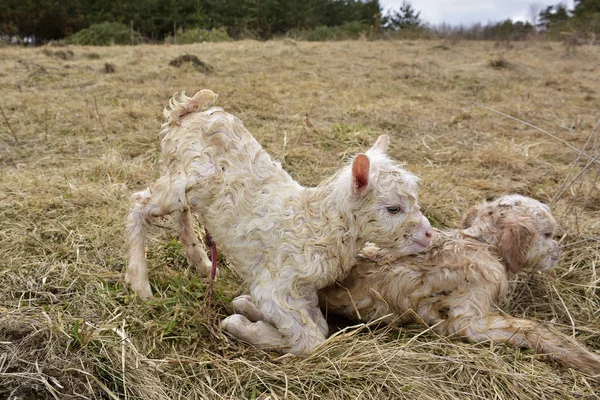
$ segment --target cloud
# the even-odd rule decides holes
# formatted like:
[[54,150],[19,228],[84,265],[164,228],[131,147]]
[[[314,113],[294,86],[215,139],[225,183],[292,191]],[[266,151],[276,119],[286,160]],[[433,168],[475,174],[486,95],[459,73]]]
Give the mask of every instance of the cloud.
[[[525,0],[413,0],[412,5],[416,10],[421,12],[420,17],[426,22],[435,25],[444,22],[449,23],[454,25],[463,24],[467,25],[479,22],[483,23],[500,21],[508,19],[519,20],[524,21],[529,19],[529,6],[533,3],[539,3],[543,7],[556,4],[560,0],[533,0],[529,1]],[[402,0],[380,0],[380,3],[384,9],[392,8],[397,10],[402,3]],[[572,0],[568,0],[567,4],[572,9]]]

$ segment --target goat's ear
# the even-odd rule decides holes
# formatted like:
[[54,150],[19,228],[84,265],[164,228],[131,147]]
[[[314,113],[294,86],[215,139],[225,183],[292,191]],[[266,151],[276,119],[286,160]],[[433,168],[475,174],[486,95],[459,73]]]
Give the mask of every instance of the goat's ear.
[[473,222],[477,215],[479,210],[478,206],[472,206],[466,213],[463,218],[460,225],[461,229],[466,229],[471,227],[473,223]]
[[352,166],[352,177],[353,193],[357,194],[361,194],[365,192],[369,184],[369,179],[370,161],[368,157],[364,154],[358,154],[354,159]]
[[390,139],[388,135],[382,134],[384,135],[380,135],[376,142],[372,147],[372,148],[367,151],[367,154],[371,154],[377,152],[382,153],[386,153],[389,147],[390,141]]
[[517,274],[524,266],[525,258],[532,245],[536,234],[535,223],[531,218],[520,218],[506,221],[499,246],[501,255],[505,262],[508,268],[513,274]]

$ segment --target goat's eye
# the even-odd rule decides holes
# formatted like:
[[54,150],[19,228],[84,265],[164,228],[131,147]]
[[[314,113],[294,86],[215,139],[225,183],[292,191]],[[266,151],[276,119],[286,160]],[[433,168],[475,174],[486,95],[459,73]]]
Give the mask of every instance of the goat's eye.
[[544,233],[544,237],[548,239],[551,239],[553,235],[551,232],[546,232],[548,233]]
[[386,208],[389,213],[392,214],[396,214],[403,211],[401,207],[397,206],[391,206]]

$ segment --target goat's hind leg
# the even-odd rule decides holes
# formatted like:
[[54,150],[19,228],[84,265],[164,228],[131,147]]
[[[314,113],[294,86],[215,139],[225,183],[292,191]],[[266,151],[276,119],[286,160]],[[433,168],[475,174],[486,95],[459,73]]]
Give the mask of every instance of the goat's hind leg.
[[195,268],[198,274],[202,277],[206,277],[210,275],[212,264],[206,253],[206,249],[195,234],[193,227],[192,215],[191,210],[187,209],[180,213],[179,214],[176,225],[179,237],[184,247],[189,264]]
[[186,208],[185,199],[185,185],[182,190],[177,190],[180,185],[181,179],[173,179],[169,176],[163,176],[149,189],[135,193],[132,198],[135,202],[127,218],[128,266],[125,280],[142,299],[147,299],[151,297],[152,293],[148,278],[148,274],[145,253],[145,242],[147,229],[155,217],[165,216],[177,211],[182,211]]
[[127,218],[128,264],[125,280],[131,287],[141,298],[146,299],[151,297],[152,293],[148,279],[148,275],[145,254],[145,245],[146,233],[149,223],[152,206],[150,189],[132,194],[132,198],[135,202]]

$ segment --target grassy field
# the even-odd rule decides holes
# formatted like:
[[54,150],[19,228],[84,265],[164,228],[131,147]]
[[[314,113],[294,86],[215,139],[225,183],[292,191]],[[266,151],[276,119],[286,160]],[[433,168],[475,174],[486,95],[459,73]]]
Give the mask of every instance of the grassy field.
[[[600,265],[600,164],[575,149],[595,157],[600,150],[600,133],[593,133],[600,116],[600,47],[580,47],[569,55],[559,43],[531,42],[500,48],[493,43],[416,41],[310,43],[289,41],[245,42],[218,44],[90,48],[0,49],[0,265],[0,399],[219,399],[223,398],[282,399],[585,399],[598,398],[599,381],[523,350],[489,344],[473,345],[435,335],[420,324],[400,329],[368,326],[346,332],[305,358],[266,353],[234,341],[219,331],[219,321],[231,312],[230,299],[245,290],[224,261],[210,310],[203,295],[207,283],[190,270],[170,220],[164,219],[151,229],[148,251],[150,278],[158,299],[144,304],[124,284],[125,257],[124,224],[131,192],[142,189],[160,175],[159,134],[163,108],[174,93],[209,88],[220,95],[218,105],[239,117],[267,150],[302,184],[314,186],[345,163],[349,155],[369,147],[379,134],[387,132],[393,140],[390,154],[422,178],[421,197],[424,212],[436,227],[453,227],[470,204],[508,192],[528,195],[550,204],[561,227],[562,263],[546,274],[515,279],[510,297],[502,308],[513,315],[544,321],[600,353],[600,293],[597,269]],[[213,72],[200,72],[191,65],[169,66],[169,60],[189,52],[213,67]],[[521,123],[480,106],[503,112],[532,125]]]

